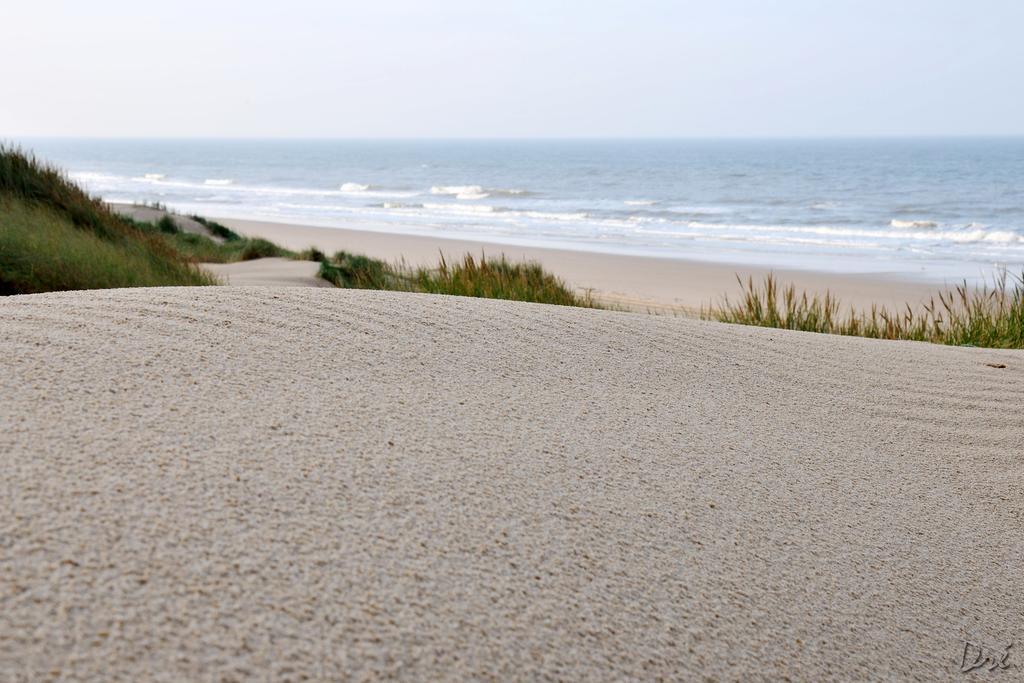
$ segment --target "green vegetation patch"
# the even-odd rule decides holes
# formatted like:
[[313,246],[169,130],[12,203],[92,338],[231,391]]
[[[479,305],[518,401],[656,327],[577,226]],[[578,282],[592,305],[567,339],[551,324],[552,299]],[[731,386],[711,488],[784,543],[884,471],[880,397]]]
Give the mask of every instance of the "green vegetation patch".
[[725,300],[722,305],[709,307],[702,311],[702,318],[723,322],[793,330],[884,339],[925,341],[938,344],[1020,349],[1024,347],[1024,278],[1011,278],[1004,272],[990,285],[971,289],[966,284],[941,292],[918,310],[910,306],[900,312],[873,305],[868,313],[851,309],[844,314],[839,301],[828,292],[823,296],[798,293],[792,285],[782,288],[773,276],[767,276],[762,285],[756,285],[751,278],[745,283],[741,280],[743,295],[739,301]]
[[0,202],[0,294],[23,294],[67,290],[181,285],[188,286],[216,284],[214,278],[184,262],[168,258],[151,248],[146,240],[110,240],[91,230],[83,230],[59,211],[8,197],[1,197]]
[[261,238],[240,238],[219,243],[203,235],[184,232],[179,232],[165,236],[169,244],[182,258],[201,263],[229,263],[269,257],[294,257],[293,253]]
[[488,259],[483,257],[476,259],[467,253],[462,260],[449,265],[442,256],[439,266],[433,269],[419,268],[414,275],[418,291],[450,295],[500,299],[571,306],[596,307],[589,294],[582,297],[573,292],[562,280],[544,270],[539,264],[530,262],[512,263],[504,257]]
[[212,234],[227,241],[240,241],[245,239],[227,227],[212,220],[196,215],[191,215],[189,217],[204,226]]
[[0,292],[5,294],[32,293],[59,290],[138,286],[208,285],[217,283],[213,277],[200,271],[168,243],[159,229],[147,230],[118,216],[99,200],[91,197],[57,170],[18,150],[0,146]]
[[390,265],[383,261],[339,251],[332,258],[321,261],[320,276],[339,287],[404,291],[499,299],[584,307],[599,307],[589,295],[579,296],[562,281],[535,263],[512,263],[504,257],[488,259],[483,256],[478,259],[468,253],[460,261],[450,264],[442,256],[436,268],[409,268],[403,265]]

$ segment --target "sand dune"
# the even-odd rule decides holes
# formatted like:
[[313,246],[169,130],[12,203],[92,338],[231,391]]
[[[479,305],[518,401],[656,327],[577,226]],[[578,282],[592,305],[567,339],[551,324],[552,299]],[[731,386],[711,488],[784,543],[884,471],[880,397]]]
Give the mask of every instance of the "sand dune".
[[1024,594],[1023,355],[1006,352],[841,338],[609,312],[482,300],[334,289],[201,288],[81,292],[0,299],[0,463],[5,474],[0,512],[0,678],[168,680],[395,678],[641,679],[947,680],[957,675],[965,638],[997,647],[1024,637],[1020,598]]

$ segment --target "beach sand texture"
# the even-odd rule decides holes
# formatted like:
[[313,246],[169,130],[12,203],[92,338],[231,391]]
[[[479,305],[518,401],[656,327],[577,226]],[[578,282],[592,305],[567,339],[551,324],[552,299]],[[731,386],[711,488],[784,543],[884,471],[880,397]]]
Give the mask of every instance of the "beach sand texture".
[[1024,638],[1024,462],[1024,357],[1020,353],[844,338],[612,312],[438,296],[310,288],[184,288],[63,293],[0,299],[0,502],[0,679],[80,680],[403,679],[783,680],[949,680],[957,674],[965,639],[997,646]]

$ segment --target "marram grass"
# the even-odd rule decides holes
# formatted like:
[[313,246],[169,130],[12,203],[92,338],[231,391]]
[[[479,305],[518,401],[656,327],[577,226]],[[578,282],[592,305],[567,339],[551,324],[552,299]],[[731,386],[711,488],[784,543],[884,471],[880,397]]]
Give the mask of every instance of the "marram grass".
[[438,267],[432,269],[420,268],[416,270],[414,278],[418,291],[451,295],[500,299],[581,307],[597,307],[588,293],[581,296],[572,291],[562,280],[547,272],[537,262],[512,263],[504,257],[487,259],[483,255],[479,260],[467,253],[461,260],[448,264],[442,255]]
[[195,267],[168,243],[159,229],[148,231],[118,216],[99,200],[91,197],[57,170],[16,149],[0,146],[0,294],[34,293],[60,290],[142,286],[180,286],[217,284],[215,278]]
[[90,230],[84,230],[76,226],[64,215],[52,209],[0,195],[0,294],[22,294],[69,290],[182,285],[187,286],[216,284],[211,276],[185,263],[153,251],[145,241],[107,239]]
[[558,278],[544,270],[538,263],[512,263],[504,257],[489,259],[482,255],[479,259],[468,253],[459,261],[450,264],[442,255],[436,268],[412,268],[401,265],[392,265],[380,260],[338,251],[331,259],[324,259],[321,263],[320,276],[339,287],[404,291],[499,299],[582,307],[599,307],[588,294],[579,295]]
[[701,318],[723,322],[793,330],[884,339],[922,341],[940,344],[1019,349],[1024,348],[1024,278],[1010,275],[1003,271],[988,285],[971,288],[965,283],[952,289],[941,291],[926,304],[916,308],[909,305],[900,311],[874,305],[867,311],[858,311],[852,308],[844,313],[840,301],[828,292],[821,296],[797,291],[791,284],[783,289],[771,274],[760,285],[755,284],[752,278],[740,283],[744,293],[739,301],[724,300],[721,305],[703,308]]
[[144,233],[159,235],[184,260],[195,263],[229,263],[271,257],[299,258],[296,254],[264,239],[243,237],[216,222],[193,215],[188,217],[203,225],[212,235],[219,237],[224,241],[216,241],[209,236],[181,230],[172,215],[168,213],[155,222],[145,222],[124,216],[120,217]]

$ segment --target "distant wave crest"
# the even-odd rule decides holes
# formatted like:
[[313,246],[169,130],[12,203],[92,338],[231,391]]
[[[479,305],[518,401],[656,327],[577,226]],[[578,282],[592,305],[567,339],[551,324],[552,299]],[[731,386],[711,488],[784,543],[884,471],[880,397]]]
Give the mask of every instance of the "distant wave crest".
[[394,202],[385,202],[376,206],[383,209],[400,211],[404,214],[420,214],[425,215],[438,214],[455,216],[488,215],[503,219],[530,218],[543,221],[579,221],[587,219],[589,215],[583,212],[567,213],[532,211],[522,211],[504,207],[480,204],[434,203],[413,204]]
[[930,229],[938,227],[938,223],[934,221],[922,220],[916,220],[910,221],[894,219],[890,221],[889,226],[893,228],[904,229]]
[[446,204],[439,204],[423,203],[422,208],[429,210],[456,213],[476,214],[478,213],[489,214],[495,212],[495,207],[487,205],[468,205]]
[[478,185],[466,185],[464,186],[433,186],[430,191],[432,195],[454,196],[458,199],[467,200],[483,199],[488,197],[489,193],[484,191],[483,187]]
[[206,179],[204,182],[205,185],[214,186],[228,186],[233,184],[235,182],[231,179]]
[[526,190],[521,189],[485,188],[479,185],[458,185],[456,186],[435,186],[431,187],[430,193],[434,195],[445,196],[453,196],[461,200],[472,200],[483,199],[491,196],[522,197],[532,194]]

